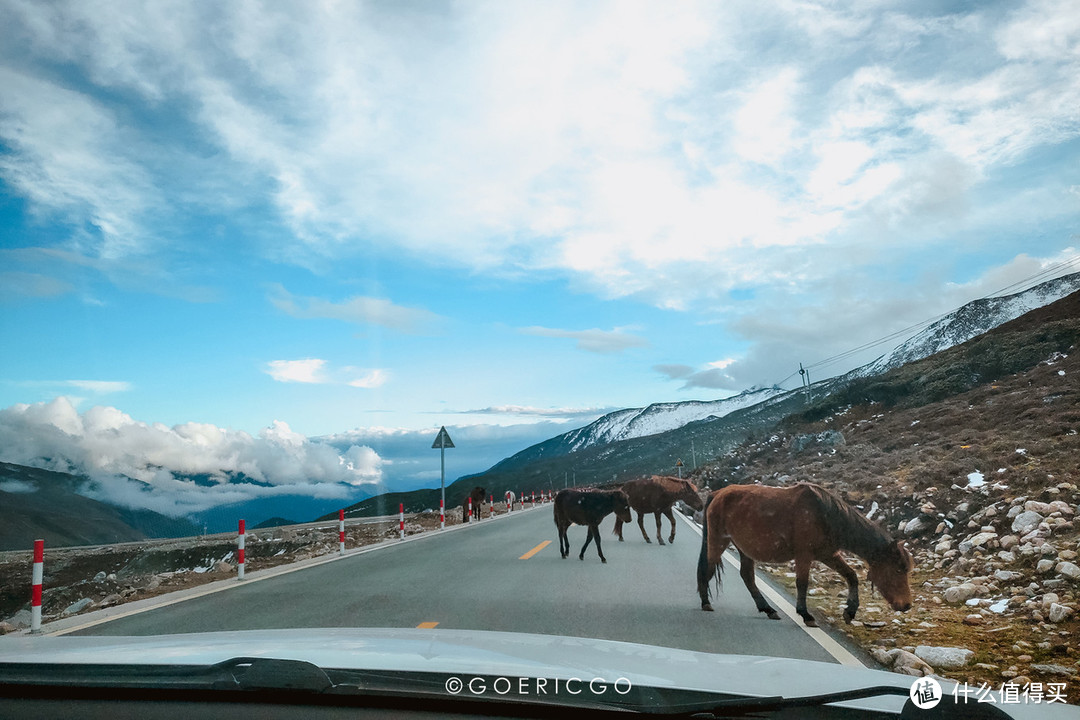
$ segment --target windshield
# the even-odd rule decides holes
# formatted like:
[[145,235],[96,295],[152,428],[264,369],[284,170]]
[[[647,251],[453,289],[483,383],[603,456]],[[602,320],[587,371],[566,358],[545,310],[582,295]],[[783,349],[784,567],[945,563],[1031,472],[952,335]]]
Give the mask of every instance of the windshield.
[[[0,632],[20,638],[145,637],[224,631],[414,629],[614,641],[725,656],[790,660],[750,694],[840,692],[827,668],[876,669],[910,685],[920,678],[1027,707],[1080,703],[1079,387],[1080,285],[1080,12],[1067,0],[977,3],[460,2],[0,3],[0,510]],[[632,676],[619,660],[578,668],[571,644],[543,662],[610,683]],[[697,690],[741,691],[703,675]],[[532,676],[526,666],[476,674]]]

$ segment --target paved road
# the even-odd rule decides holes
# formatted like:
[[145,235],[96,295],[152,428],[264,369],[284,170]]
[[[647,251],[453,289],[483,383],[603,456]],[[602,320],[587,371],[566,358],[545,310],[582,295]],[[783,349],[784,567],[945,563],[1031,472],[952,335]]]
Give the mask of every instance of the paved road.
[[[757,612],[736,571],[726,569],[725,589],[714,603],[714,614],[700,611],[694,575],[701,538],[680,520],[675,544],[663,547],[645,544],[635,526],[623,529],[626,542],[620,543],[611,535],[613,520],[610,516],[601,527],[608,564],[601,564],[591,546],[583,563],[575,557],[586,537],[585,527],[570,528],[571,558],[561,559],[550,506],[430,538],[409,542],[249,584],[237,583],[237,588],[115,620],[76,632],[83,635],[133,635],[301,627],[416,627],[428,622],[443,628],[496,630],[602,638],[710,652],[782,656],[836,662],[827,652],[791,620],[771,621]],[[526,559],[520,558],[546,540],[550,543]]]

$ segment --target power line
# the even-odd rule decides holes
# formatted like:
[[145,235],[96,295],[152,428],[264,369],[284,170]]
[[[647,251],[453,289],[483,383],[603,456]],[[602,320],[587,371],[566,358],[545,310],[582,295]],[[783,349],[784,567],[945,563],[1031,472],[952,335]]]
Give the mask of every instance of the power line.
[[[807,370],[820,368],[835,363],[886,342],[923,329],[955,312],[959,307],[950,311],[900,330],[891,333],[876,340],[866,343],[833,356],[805,366]],[[1054,275],[1067,268],[1080,266],[1080,253],[996,291],[986,294],[976,300],[983,300],[998,296],[1013,290],[1012,294],[1017,294],[1037,285],[1050,276]],[[780,385],[798,374],[796,371],[776,385]]]

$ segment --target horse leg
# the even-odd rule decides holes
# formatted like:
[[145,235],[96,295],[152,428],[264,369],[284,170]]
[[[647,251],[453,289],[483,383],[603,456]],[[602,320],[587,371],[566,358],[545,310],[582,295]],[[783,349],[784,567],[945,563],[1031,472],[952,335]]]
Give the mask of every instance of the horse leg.
[[637,512],[638,519],[638,523],[643,537],[647,543],[651,544],[651,541],[644,527],[643,521],[644,513],[640,511]]
[[661,515],[661,511],[654,511],[654,516],[657,530],[657,534],[658,544],[662,546],[665,545],[662,535]]
[[796,575],[796,585],[797,593],[796,612],[802,617],[806,626],[811,627],[817,627],[816,621],[807,608],[806,599],[809,580],[810,567],[812,562],[812,558],[802,557],[796,557],[795,565]]
[[[585,552],[587,548],[592,541],[595,528],[593,525],[589,525],[588,528],[587,538],[585,543],[583,546],[579,555],[579,560],[583,561]],[[599,547],[599,540],[597,540],[597,544]]]
[[701,602],[701,609],[704,611],[714,611],[709,600],[709,583],[715,576],[719,583],[718,565],[709,562],[707,544],[707,530],[703,528],[703,538],[701,550],[699,556],[697,571],[697,583],[699,595]]
[[838,572],[848,584],[848,591],[847,604],[843,614],[845,622],[850,624],[855,617],[859,607],[858,584],[858,577],[854,570],[846,563],[840,554],[836,554],[820,561],[825,565]]
[[675,522],[671,506],[662,511],[668,519],[671,525],[671,532],[668,541],[669,543],[673,543],[675,538]]
[[595,537],[596,547],[597,551],[602,563],[606,563],[606,559],[602,553],[601,542],[601,536],[598,525],[593,526],[593,530]]
[[623,542],[624,540],[622,533],[622,522],[620,519],[616,518],[615,522],[614,533],[618,538],[619,542]]
[[740,575],[746,587],[751,594],[754,600],[758,611],[766,613],[767,617],[774,620],[779,620],[780,618],[775,609],[769,605],[761,593],[756,584],[756,578],[754,570],[754,560],[740,550]]
[[722,567],[722,554],[726,549],[728,542],[723,540],[718,546],[719,552],[714,555],[719,564],[711,562],[709,556],[709,544],[710,546],[708,508],[711,497],[706,502],[703,512],[702,535],[702,540],[697,569],[697,583],[702,611],[714,611],[709,601],[709,581],[715,577],[719,585],[721,579],[717,569]]
[[569,554],[570,548],[567,531],[568,527],[560,524],[558,527],[559,540],[560,546],[560,552],[563,559],[567,558]]

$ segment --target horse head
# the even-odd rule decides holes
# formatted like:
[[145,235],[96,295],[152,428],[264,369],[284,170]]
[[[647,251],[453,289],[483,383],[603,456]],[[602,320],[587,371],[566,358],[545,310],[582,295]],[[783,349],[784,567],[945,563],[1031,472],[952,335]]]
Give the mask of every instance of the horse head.
[[616,517],[623,523],[630,524],[633,520],[629,503],[629,499],[626,493],[622,490],[616,490],[613,496],[614,500],[613,504]]
[[682,480],[683,486],[677,498],[685,503],[695,510],[702,510],[704,505],[701,494],[696,486],[688,480]]
[[868,578],[894,610],[904,612],[910,609],[912,597],[910,585],[910,575],[914,566],[913,559],[901,540],[890,544],[874,561],[869,563]]

